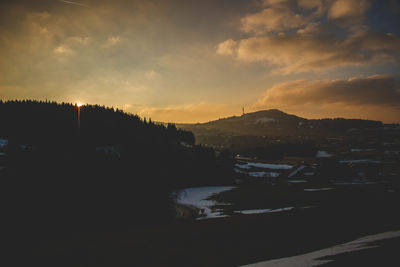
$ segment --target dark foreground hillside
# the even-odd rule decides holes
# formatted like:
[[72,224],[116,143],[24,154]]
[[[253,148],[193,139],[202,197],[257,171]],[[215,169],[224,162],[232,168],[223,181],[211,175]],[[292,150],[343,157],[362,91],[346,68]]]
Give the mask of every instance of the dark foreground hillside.
[[9,239],[18,236],[42,235],[73,230],[125,230],[136,225],[155,225],[167,222],[175,216],[174,211],[170,208],[169,195],[172,190],[186,186],[229,183],[229,162],[215,155],[212,149],[194,145],[194,138],[191,132],[176,129],[174,125],[158,125],[122,111],[98,106],[87,105],[80,107],[80,125],[78,125],[78,107],[73,105],[31,101],[0,102],[0,137],[8,146],[3,146],[0,157],[1,194],[4,200],[2,204],[3,220],[8,230],[7,235]]
[[[398,266],[399,261],[396,254],[399,242],[400,164],[400,128],[393,126],[381,131],[380,127],[351,132],[350,138],[328,137],[290,145],[284,138],[280,143],[274,138],[261,138],[272,143],[232,158],[233,151],[223,150],[215,152],[210,148],[196,145],[192,132],[179,130],[172,124],[163,126],[114,109],[88,105],[80,107],[68,104],[25,101],[21,102],[0,102],[0,183],[3,251],[0,266],[238,266],[299,255],[339,247],[343,253],[335,254],[322,254],[335,266],[380,266]],[[341,245],[363,237],[376,234],[391,237],[364,244],[364,250],[349,253],[353,245]],[[242,138],[243,145],[249,144],[251,139]],[[308,156],[298,157],[298,151]],[[375,250],[368,250],[371,243]],[[282,159],[266,159],[277,156]]]

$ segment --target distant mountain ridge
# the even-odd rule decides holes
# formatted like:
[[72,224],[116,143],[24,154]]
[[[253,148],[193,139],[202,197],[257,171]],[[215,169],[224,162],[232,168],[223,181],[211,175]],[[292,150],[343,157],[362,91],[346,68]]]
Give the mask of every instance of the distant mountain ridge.
[[207,135],[238,135],[261,136],[299,136],[297,135],[313,136],[344,133],[353,129],[379,128],[384,126],[382,122],[369,120],[336,118],[332,119],[307,119],[286,113],[276,109],[263,110],[245,114],[240,116],[234,116],[204,123],[190,124],[178,124],[177,126],[183,129],[192,131],[196,136]]

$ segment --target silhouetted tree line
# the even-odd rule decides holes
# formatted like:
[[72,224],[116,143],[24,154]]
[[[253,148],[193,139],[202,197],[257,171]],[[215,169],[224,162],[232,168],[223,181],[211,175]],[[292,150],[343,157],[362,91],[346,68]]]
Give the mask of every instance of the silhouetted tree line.
[[169,219],[175,215],[170,206],[169,198],[171,191],[182,187],[200,185],[225,184],[231,182],[232,167],[230,161],[216,156],[213,149],[194,145],[195,141],[192,132],[178,130],[172,123],[166,126],[142,119],[135,115],[125,113],[121,110],[95,105],[85,105],[80,108],[80,127],[78,127],[78,107],[69,103],[43,102],[27,100],[0,102],[0,138],[5,138],[9,140],[2,187],[4,195],[11,200],[5,208],[14,215],[23,228],[28,220],[30,227],[53,228],[57,225],[95,228],[104,226],[115,227],[128,227],[141,223],[153,223]]
[[149,137],[158,139],[156,141],[174,143],[185,142],[191,145],[194,145],[194,137],[191,132],[182,130],[177,130],[174,124],[169,124],[167,128],[161,124],[156,124],[151,121],[143,120],[136,115],[126,113],[121,110],[97,105],[85,105],[80,108],[80,129],[78,129],[78,106],[67,103],[46,102],[27,100],[22,101],[0,101],[0,135],[18,143],[29,145],[44,145],[53,143],[60,144],[74,143],[79,141],[89,145],[119,145],[130,140],[135,138],[144,139]]

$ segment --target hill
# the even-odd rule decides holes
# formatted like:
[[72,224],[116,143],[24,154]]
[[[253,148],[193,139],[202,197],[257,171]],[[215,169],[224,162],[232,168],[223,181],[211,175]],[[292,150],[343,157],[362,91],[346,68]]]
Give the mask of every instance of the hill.
[[178,128],[193,132],[197,143],[215,148],[219,150],[230,149],[232,153],[256,156],[261,158],[274,159],[280,159],[286,156],[295,156],[306,157],[315,155],[318,149],[323,147],[327,139],[336,139],[345,137],[353,141],[357,138],[358,142],[364,135],[366,137],[371,134],[376,135],[373,131],[383,129],[383,124],[378,121],[355,119],[345,119],[341,118],[329,119],[306,119],[294,115],[288,114],[276,109],[271,109],[248,113],[241,116],[235,116],[221,119],[200,124],[177,124]]
[[[139,223],[156,223],[175,216],[169,207],[171,191],[185,186],[206,185],[222,183],[229,183],[232,170],[230,163],[215,155],[213,149],[194,145],[195,140],[191,132],[177,129],[172,123],[166,126],[143,120],[137,116],[122,111],[96,105],[86,105],[79,107],[66,103],[28,101],[0,101],[0,134],[3,144],[0,150],[0,174],[2,178],[2,195],[11,201],[6,211],[16,228],[19,223],[33,220],[29,227],[35,228],[72,227],[127,227]],[[78,111],[80,116],[80,126],[78,122]]]
[[[193,145],[194,139],[192,132],[181,130],[177,130],[173,124],[165,125],[156,124],[150,121],[143,120],[136,115],[126,113],[121,110],[97,105],[85,105],[79,108],[79,116],[77,106],[68,103],[44,102],[25,100],[27,101],[10,101],[4,102],[0,101],[0,137],[21,144],[32,146],[39,146],[55,144],[60,145],[66,145],[75,144],[79,142],[86,146],[115,145],[119,145],[140,140],[137,145],[145,143],[152,144],[156,143],[159,144],[176,144],[182,142]],[[79,127],[78,124],[78,115],[79,117]]]
[[196,136],[201,135],[208,134],[212,135],[216,134],[237,135],[263,136],[278,137],[288,137],[301,135],[310,136],[319,136],[329,134],[339,134],[354,128],[360,129],[371,128],[378,128],[383,126],[382,122],[369,120],[336,118],[334,119],[306,119],[294,115],[288,114],[276,109],[264,110],[245,114],[241,116],[235,116],[221,119],[200,124],[177,124],[179,128],[192,131]]

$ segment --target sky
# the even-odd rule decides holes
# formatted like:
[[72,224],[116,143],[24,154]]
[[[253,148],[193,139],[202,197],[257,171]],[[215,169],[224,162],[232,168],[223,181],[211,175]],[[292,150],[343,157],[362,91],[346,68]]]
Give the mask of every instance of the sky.
[[307,118],[341,117],[379,120],[389,123],[400,123],[400,0],[375,1],[371,0],[219,0],[85,0],[73,1],[51,0],[1,0],[0,5],[0,100],[23,99],[49,100],[58,102],[85,103],[111,106],[157,121],[195,123],[241,114],[243,106],[246,112],[275,108]]

